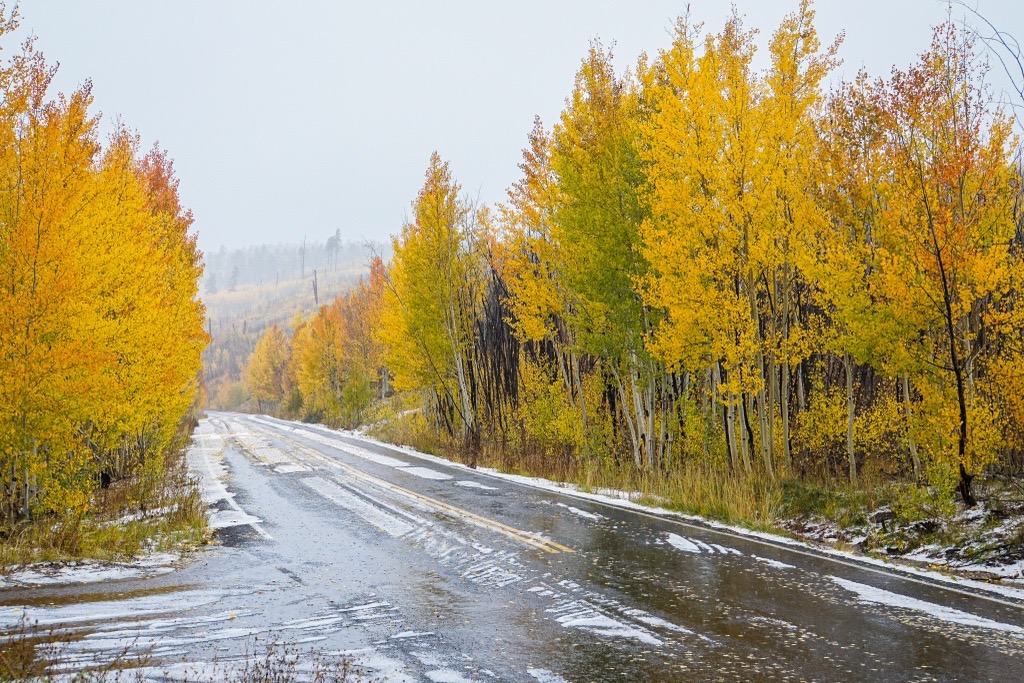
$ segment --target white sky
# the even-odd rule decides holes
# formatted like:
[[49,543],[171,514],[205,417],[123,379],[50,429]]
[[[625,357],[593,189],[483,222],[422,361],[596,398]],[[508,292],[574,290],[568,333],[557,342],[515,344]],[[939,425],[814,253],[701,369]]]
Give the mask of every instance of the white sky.
[[[38,35],[38,47],[61,66],[56,85],[65,91],[91,77],[96,105],[108,122],[118,118],[141,133],[147,147],[156,139],[174,158],[185,204],[194,210],[201,248],[323,238],[340,229],[344,238],[381,240],[397,230],[419,188],[430,153],[437,149],[466,190],[489,202],[504,200],[504,191],[518,176],[517,164],[535,113],[549,125],[556,120],[591,37],[615,42],[618,63],[630,67],[642,50],[652,54],[669,44],[669,30],[685,1],[641,0],[374,1],[317,0],[21,0],[22,29]],[[947,5],[938,0],[817,0],[817,27],[824,43],[846,30],[838,79],[864,66],[873,75],[887,75],[893,65],[904,68],[929,45],[930,27],[944,19]],[[737,0],[740,9],[765,40],[797,0]],[[1024,0],[970,0],[998,27],[1024,37]],[[725,0],[691,0],[692,16],[718,31],[730,7]]]

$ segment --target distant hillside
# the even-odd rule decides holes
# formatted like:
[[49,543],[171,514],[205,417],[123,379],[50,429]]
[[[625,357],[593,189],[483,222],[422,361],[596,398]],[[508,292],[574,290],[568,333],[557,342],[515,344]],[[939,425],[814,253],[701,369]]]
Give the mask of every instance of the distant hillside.
[[236,289],[245,285],[277,285],[287,281],[311,278],[314,270],[322,276],[327,272],[348,268],[354,264],[367,263],[375,255],[380,255],[386,262],[390,257],[390,243],[343,241],[337,233],[325,241],[312,241],[253,246],[231,249],[222,246],[219,250],[204,254],[205,268],[201,291],[204,296]]
[[[367,275],[372,257],[383,250],[383,245],[359,246],[349,243],[338,249],[336,262],[333,251],[326,251],[324,244],[306,243],[304,275],[300,256],[298,265],[292,270],[289,262],[300,250],[301,246],[281,244],[220,251],[206,257],[207,269],[204,279],[202,299],[207,308],[207,329],[212,339],[204,354],[204,373],[208,407],[227,409],[242,407],[247,398],[241,375],[241,370],[264,330],[275,323],[289,329],[296,316],[306,316],[354,286]],[[222,280],[223,272],[235,275]],[[387,259],[389,252],[381,255]]]

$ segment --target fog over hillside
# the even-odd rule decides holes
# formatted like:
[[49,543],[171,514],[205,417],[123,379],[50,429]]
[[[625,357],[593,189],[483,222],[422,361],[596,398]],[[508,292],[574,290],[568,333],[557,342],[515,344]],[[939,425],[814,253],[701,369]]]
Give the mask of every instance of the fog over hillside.
[[223,246],[219,250],[205,253],[205,269],[200,292],[204,296],[232,290],[244,285],[275,285],[288,280],[312,278],[315,270],[322,279],[345,268],[368,264],[373,256],[378,255],[386,261],[390,258],[391,244],[377,242],[343,241],[338,233],[324,240],[309,240],[290,243],[265,244],[229,249]]

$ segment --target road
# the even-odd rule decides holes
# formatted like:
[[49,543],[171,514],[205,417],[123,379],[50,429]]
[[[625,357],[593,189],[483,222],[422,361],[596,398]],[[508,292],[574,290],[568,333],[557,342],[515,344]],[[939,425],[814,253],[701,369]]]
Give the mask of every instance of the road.
[[0,595],[4,605],[27,608],[30,619],[68,634],[62,656],[70,667],[144,652],[154,663],[152,677],[192,677],[277,641],[299,652],[346,653],[373,677],[399,681],[527,681],[549,683],[596,681],[1024,681],[1024,604],[1014,598],[926,580],[698,524],[571,497],[322,428],[260,417],[214,412],[198,427],[191,459],[214,511],[218,543],[175,572],[157,577],[88,586],[7,591]]

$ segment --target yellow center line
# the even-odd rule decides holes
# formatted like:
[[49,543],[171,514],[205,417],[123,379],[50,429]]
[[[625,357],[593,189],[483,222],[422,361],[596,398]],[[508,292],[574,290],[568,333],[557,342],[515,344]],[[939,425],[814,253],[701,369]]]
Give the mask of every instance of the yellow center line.
[[346,472],[357,479],[361,479],[382,488],[418,501],[483,528],[491,530],[538,549],[552,554],[565,553],[573,553],[573,550],[540,534],[527,532],[405,488],[374,476],[345,463],[333,459],[313,449],[289,439],[295,446],[314,458],[323,462],[332,467]]

